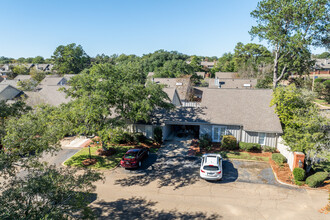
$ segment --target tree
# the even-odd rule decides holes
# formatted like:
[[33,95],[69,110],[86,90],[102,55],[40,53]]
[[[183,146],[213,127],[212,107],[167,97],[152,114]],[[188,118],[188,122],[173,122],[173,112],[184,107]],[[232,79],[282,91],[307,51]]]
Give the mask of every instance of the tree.
[[81,45],[76,46],[76,45],[77,44],[73,43],[65,46],[61,45],[57,47],[53,54],[52,58],[54,59],[54,69],[60,74],[78,74],[84,69],[90,66],[90,57],[86,54]]
[[70,84],[70,88],[66,89],[66,93],[74,99],[71,117],[74,117],[74,121],[80,121],[75,129],[80,132],[92,134],[99,134],[106,127],[114,123],[108,117],[116,115],[116,120],[128,120],[132,122],[143,121],[148,121],[150,113],[157,108],[170,108],[173,106],[168,101],[169,99],[166,93],[162,91],[162,87],[157,84],[151,83],[144,85],[144,81],[140,81],[142,73],[131,72],[129,66],[105,64],[98,64],[71,79]]
[[[80,170],[69,168],[57,168],[53,166],[49,166],[46,162],[41,163],[40,159],[45,152],[53,153],[59,149],[59,140],[64,137],[73,126],[68,127],[66,118],[63,115],[66,109],[62,106],[58,107],[40,106],[34,110],[21,115],[22,112],[25,112],[24,108],[11,108],[14,106],[4,106],[5,110],[5,117],[10,116],[6,120],[4,134],[1,138],[4,148],[0,153],[0,175],[7,180],[0,182],[1,186],[0,203],[2,204],[0,208],[0,219],[72,219],[91,218],[92,213],[88,207],[88,198],[90,198],[90,194],[95,188],[92,183],[103,178],[100,174],[91,170]],[[0,115],[4,112],[0,110]]]
[[270,51],[265,47],[262,45],[253,43],[249,43],[245,45],[243,43],[239,42],[235,47],[234,52],[234,57],[233,57],[237,71],[238,71],[241,77],[245,78],[262,78],[265,76],[258,76],[264,71],[260,71],[260,68],[264,68],[265,67],[270,63],[271,63],[272,55]]
[[91,191],[92,193],[95,188],[91,183],[101,179],[100,174],[89,170],[77,175],[78,170],[74,169],[61,168],[57,168],[53,166],[47,166],[43,165],[31,170],[24,178],[20,177],[10,179],[10,181],[4,185],[0,199],[0,219],[82,219],[90,219],[92,216],[92,212],[88,205]]
[[330,57],[330,53],[328,52],[323,52],[322,54],[314,55],[313,56],[318,59],[329,59]]
[[299,151],[306,154],[307,168],[308,172],[315,161],[316,156],[321,157],[322,153],[330,151],[329,140],[329,134],[326,129],[330,122],[327,118],[321,116],[318,109],[313,102],[314,98],[313,94],[309,91],[302,89],[298,89],[293,85],[286,87],[278,87],[274,92],[271,105],[275,105],[275,110],[278,115],[283,126],[283,139],[292,151]]
[[37,64],[43,64],[45,60],[44,59],[42,56],[35,56],[37,57],[33,58],[32,63]]
[[219,58],[215,68],[214,67],[211,71],[214,73],[215,71],[228,72],[233,72],[237,71],[237,67],[235,63],[233,54],[229,52],[230,53],[225,53]]
[[14,66],[10,66],[12,67],[12,72],[16,75],[28,75],[29,71],[24,65],[18,65]]
[[309,48],[311,45],[320,46],[329,46],[328,37],[329,17],[329,8],[326,0],[262,0],[254,11],[251,12],[251,16],[256,19],[257,19],[258,25],[253,27],[249,33],[254,37],[258,37],[262,40],[267,40],[270,45],[272,46],[274,54],[273,81],[273,88],[275,88],[285,73],[292,70],[297,64],[297,60],[304,65],[304,61],[310,54]]

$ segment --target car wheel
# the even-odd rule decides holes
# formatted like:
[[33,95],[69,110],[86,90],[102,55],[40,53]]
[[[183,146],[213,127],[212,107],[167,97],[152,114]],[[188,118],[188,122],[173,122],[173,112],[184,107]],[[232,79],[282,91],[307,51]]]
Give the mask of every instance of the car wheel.
[[140,168],[142,164],[141,161],[139,161],[138,165]]

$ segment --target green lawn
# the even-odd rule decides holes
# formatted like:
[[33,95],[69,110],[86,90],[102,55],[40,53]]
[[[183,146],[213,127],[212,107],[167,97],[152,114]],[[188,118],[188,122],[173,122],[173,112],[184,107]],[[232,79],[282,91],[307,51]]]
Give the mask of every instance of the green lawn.
[[227,151],[222,151],[220,152],[219,152],[223,158],[234,159],[242,159],[249,160],[262,161],[266,161],[266,162],[270,159],[267,157],[257,156],[253,156],[246,152]]
[[[114,146],[112,147],[116,149],[117,153],[114,155],[106,157],[107,156],[100,156],[96,155],[96,153],[97,149],[101,148],[100,146],[98,147],[91,147],[91,152],[92,158],[93,158],[97,159],[97,163],[93,165],[89,166],[90,168],[101,169],[110,169],[116,167],[122,158],[125,153],[126,153],[128,149],[132,148],[132,146]],[[82,165],[82,161],[89,158],[89,151],[88,147],[82,149],[77,153],[66,161],[64,163],[65,165],[70,166],[85,167]]]
[[320,104],[324,106],[330,107],[330,103],[329,105],[325,100],[319,99],[315,99],[315,102]]

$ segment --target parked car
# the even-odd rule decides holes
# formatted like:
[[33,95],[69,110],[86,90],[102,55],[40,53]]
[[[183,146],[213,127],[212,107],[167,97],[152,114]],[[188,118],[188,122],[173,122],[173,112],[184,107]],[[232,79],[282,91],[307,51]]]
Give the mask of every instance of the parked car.
[[201,159],[200,176],[202,178],[208,180],[218,180],[222,179],[223,172],[222,165],[222,158],[220,154],[204,154]]
[[149,149],[147,148],[135,148],[127,151],[123,157],[120,163],[122,167],[127,168],[137,168],[142,166],[142,160],[147,157],[149,156]]

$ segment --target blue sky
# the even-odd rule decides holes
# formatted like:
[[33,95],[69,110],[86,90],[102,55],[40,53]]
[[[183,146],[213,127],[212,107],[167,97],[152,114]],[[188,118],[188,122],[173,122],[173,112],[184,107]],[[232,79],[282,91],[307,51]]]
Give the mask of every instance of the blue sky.
[[[258,0],[133,0],[32,0],[28,1],[22,0],[0,0],[1,10],[0,17],[1,23],[0,46],[0,56],[4,56],[16,58],[23,57],[32,57],[40,55],[46,58],[50,57],[58,45],[63,45],[74,43],[82,45],[87,54],[91,56],[98,54],[135,54],[140,55],[152,52],[159,49],[174,50],[190,55],[221,56],[224,52],[232,52],[237,42],[247,43],[252,41],[248,32],[255,21],[250,16],[250,12],[256,8]],[[321,53],[325,49],[317,49],[314,53]],[[252,42],[259,43],[258,38]]]

